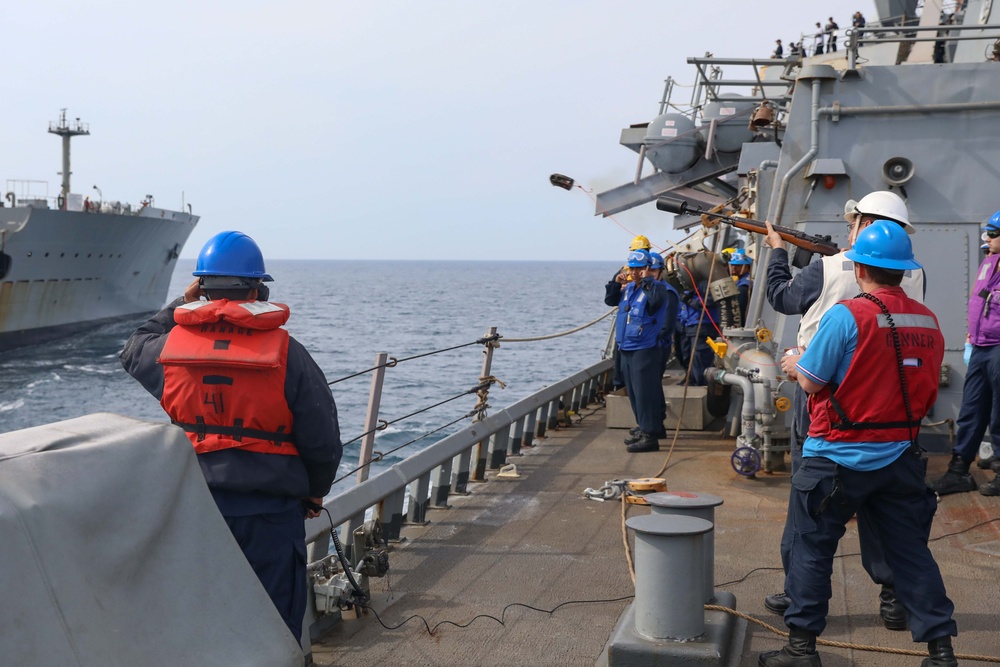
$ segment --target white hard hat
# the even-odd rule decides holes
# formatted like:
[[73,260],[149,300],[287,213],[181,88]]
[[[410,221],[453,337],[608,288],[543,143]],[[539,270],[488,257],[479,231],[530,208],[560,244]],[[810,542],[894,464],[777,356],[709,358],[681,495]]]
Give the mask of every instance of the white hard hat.
[[915,234],[915,229],[910,222],[905,202],[895,193],[887,191],[876,191],[867,195],[857,202],[854,208],[855,213],[872,216],[881,219],[891,220],[902,225],[908,234]]
[[856,210],[855,209],[858,203],[855,199],[850,199],[845,203],[844,210],[844,218],[849,222],[851,222],[856,214]]

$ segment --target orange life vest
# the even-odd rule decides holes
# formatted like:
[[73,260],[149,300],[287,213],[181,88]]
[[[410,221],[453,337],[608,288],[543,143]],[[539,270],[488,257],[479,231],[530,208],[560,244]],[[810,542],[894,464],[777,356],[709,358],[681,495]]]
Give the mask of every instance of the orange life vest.
[[223,301],[197,301],[177,307],[174,312],[175,327],[171,330],[158,360],[164,368],[164,385],[161,404],[173,422],[185,430],[198,454],[233,448],[264,454],[298,455],[292,436],[293,418],[284,393],[289,335],[282,327],[290,315],[287,305],[265,302]]

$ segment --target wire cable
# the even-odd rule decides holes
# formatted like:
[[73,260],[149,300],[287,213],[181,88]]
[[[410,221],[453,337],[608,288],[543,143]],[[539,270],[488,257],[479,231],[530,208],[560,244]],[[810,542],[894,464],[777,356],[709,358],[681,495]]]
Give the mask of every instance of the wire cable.
[[386,456],[429,436],[453,425],[463,420],[478,414],[479,410],[473,410],[468,413],[431,431],[427,432],[420,436],[385,452],[374,452],[375,455],[366,462],[350,471],[337,479],[331,484],[335,484],[374,463],[380,461]]
[[494,334],[479,338],[475,341],[402,358],[390,357],[386,363],[342,377],[327,383],[332,386],[332,385],[370,372],[382,368],[391,368],[403,362],[475,345],[490,343],[499,339],[499,334]]
[[434,636],[438,628],[444,625],[449,625],[459,628],[468,628],[472,623],[481,618],[496,621],[500,626],[505,626],[506,614],[508,610],[514,607],[520,607],[551,615],[564,606],[575,604],[589,604],[619,602],[634,599],[634,594],[617,598],[589,600],[572,600],[563,602],[550,609],[544,609],[523,603],[510,603],[504,607],[499,617],[487,614],[478,614],[467,622],[461,623],[449,620],[444,620],[437,623],[432,627],[424,617],[418,614],[411,615],[401,622],[392,626],[387,625],[369,604],[365,604],[360,606],[372,612],[380,624],[387,630],[394,630],[398,629],[413,619],[419,619],[423,624],[426,631],[430,636]]
[[[606,217],[612,220],[618,226],[632,236],[637,236],[634,232],[630,230],[618,221],[613,215],[603,208],[592,194],[592,190],[577,184],[578,185],[574,185],[587,195],[592,201],[597,209]],[[667,240],[675,249],[681,244],[687,241],[701,230],[697,230],[676,243]],[[661,252],[666,249],[656,244],[651,243],[651,245]]]
[[582,325],[569,330],[552,334],[531,337],[519,338],[512,338],[502,337],[502,342],[508,343],[515,342],[531,342],[551,339],[572,334],[598,323],[612,314],[616,313],[618,309],[614,308],[588,323]]
[[351,444],[372,433],[379,430],[385,430],[388,426],[435,408],[468,395],[473,394],[490,385],[493,381],[486,381],[466,391],[447,399],[395,419],[388,421],[384,421],[380,420],[380,425],[359,435],[352,439],[341,444],[344,446]]
[[398,361],[395,357],[389,357],[389,359],[386,363],[374,366],[368,369],[345,376],[330,382],[328,382],[328,386],[362,375],[381,368],[390,368],[397,365]]

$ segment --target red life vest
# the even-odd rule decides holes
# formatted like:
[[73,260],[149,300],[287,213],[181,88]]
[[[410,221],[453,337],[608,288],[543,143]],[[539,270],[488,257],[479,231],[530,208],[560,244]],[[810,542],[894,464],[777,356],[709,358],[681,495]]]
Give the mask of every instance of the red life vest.
[[808,434],[829,441],[868,442],[895,442],[915,439],[922,419],[929,411],[937,396],[940,370],[944,351],[944,339],[934,314],[923,305],[907,297],[901,288],[880,288],[872,294],[884,303],[892,317],[900,341],[909,405],[913,421],[908,421],[891,329],[885,316],[876,304],[862,297],[839,302],[850,309],[858,328],[857,346],[846,374],[840,386],[828,385],[809,397],[809,408],[812,421]]
[[293,418],[284,393],[289,335],[282,327],[290,315],[287,305],[265,302],[223,301],[197,301],[178,307],[174,312],[175,327],[171,330],[158,360],[164,368],[164,385],[161,404],[173,422],[184,429],[199,454],[231,448],[266,454],[298,455],[292,436]]

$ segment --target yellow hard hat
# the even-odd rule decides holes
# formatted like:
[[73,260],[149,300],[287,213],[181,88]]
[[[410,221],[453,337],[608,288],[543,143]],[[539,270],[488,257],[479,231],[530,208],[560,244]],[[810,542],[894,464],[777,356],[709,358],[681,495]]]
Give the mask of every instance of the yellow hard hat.
[[648,238],[642,235],[638,235],[633,238],[630,246],[630,250],[636,250],[640,249],[651,250],[651,244]]

